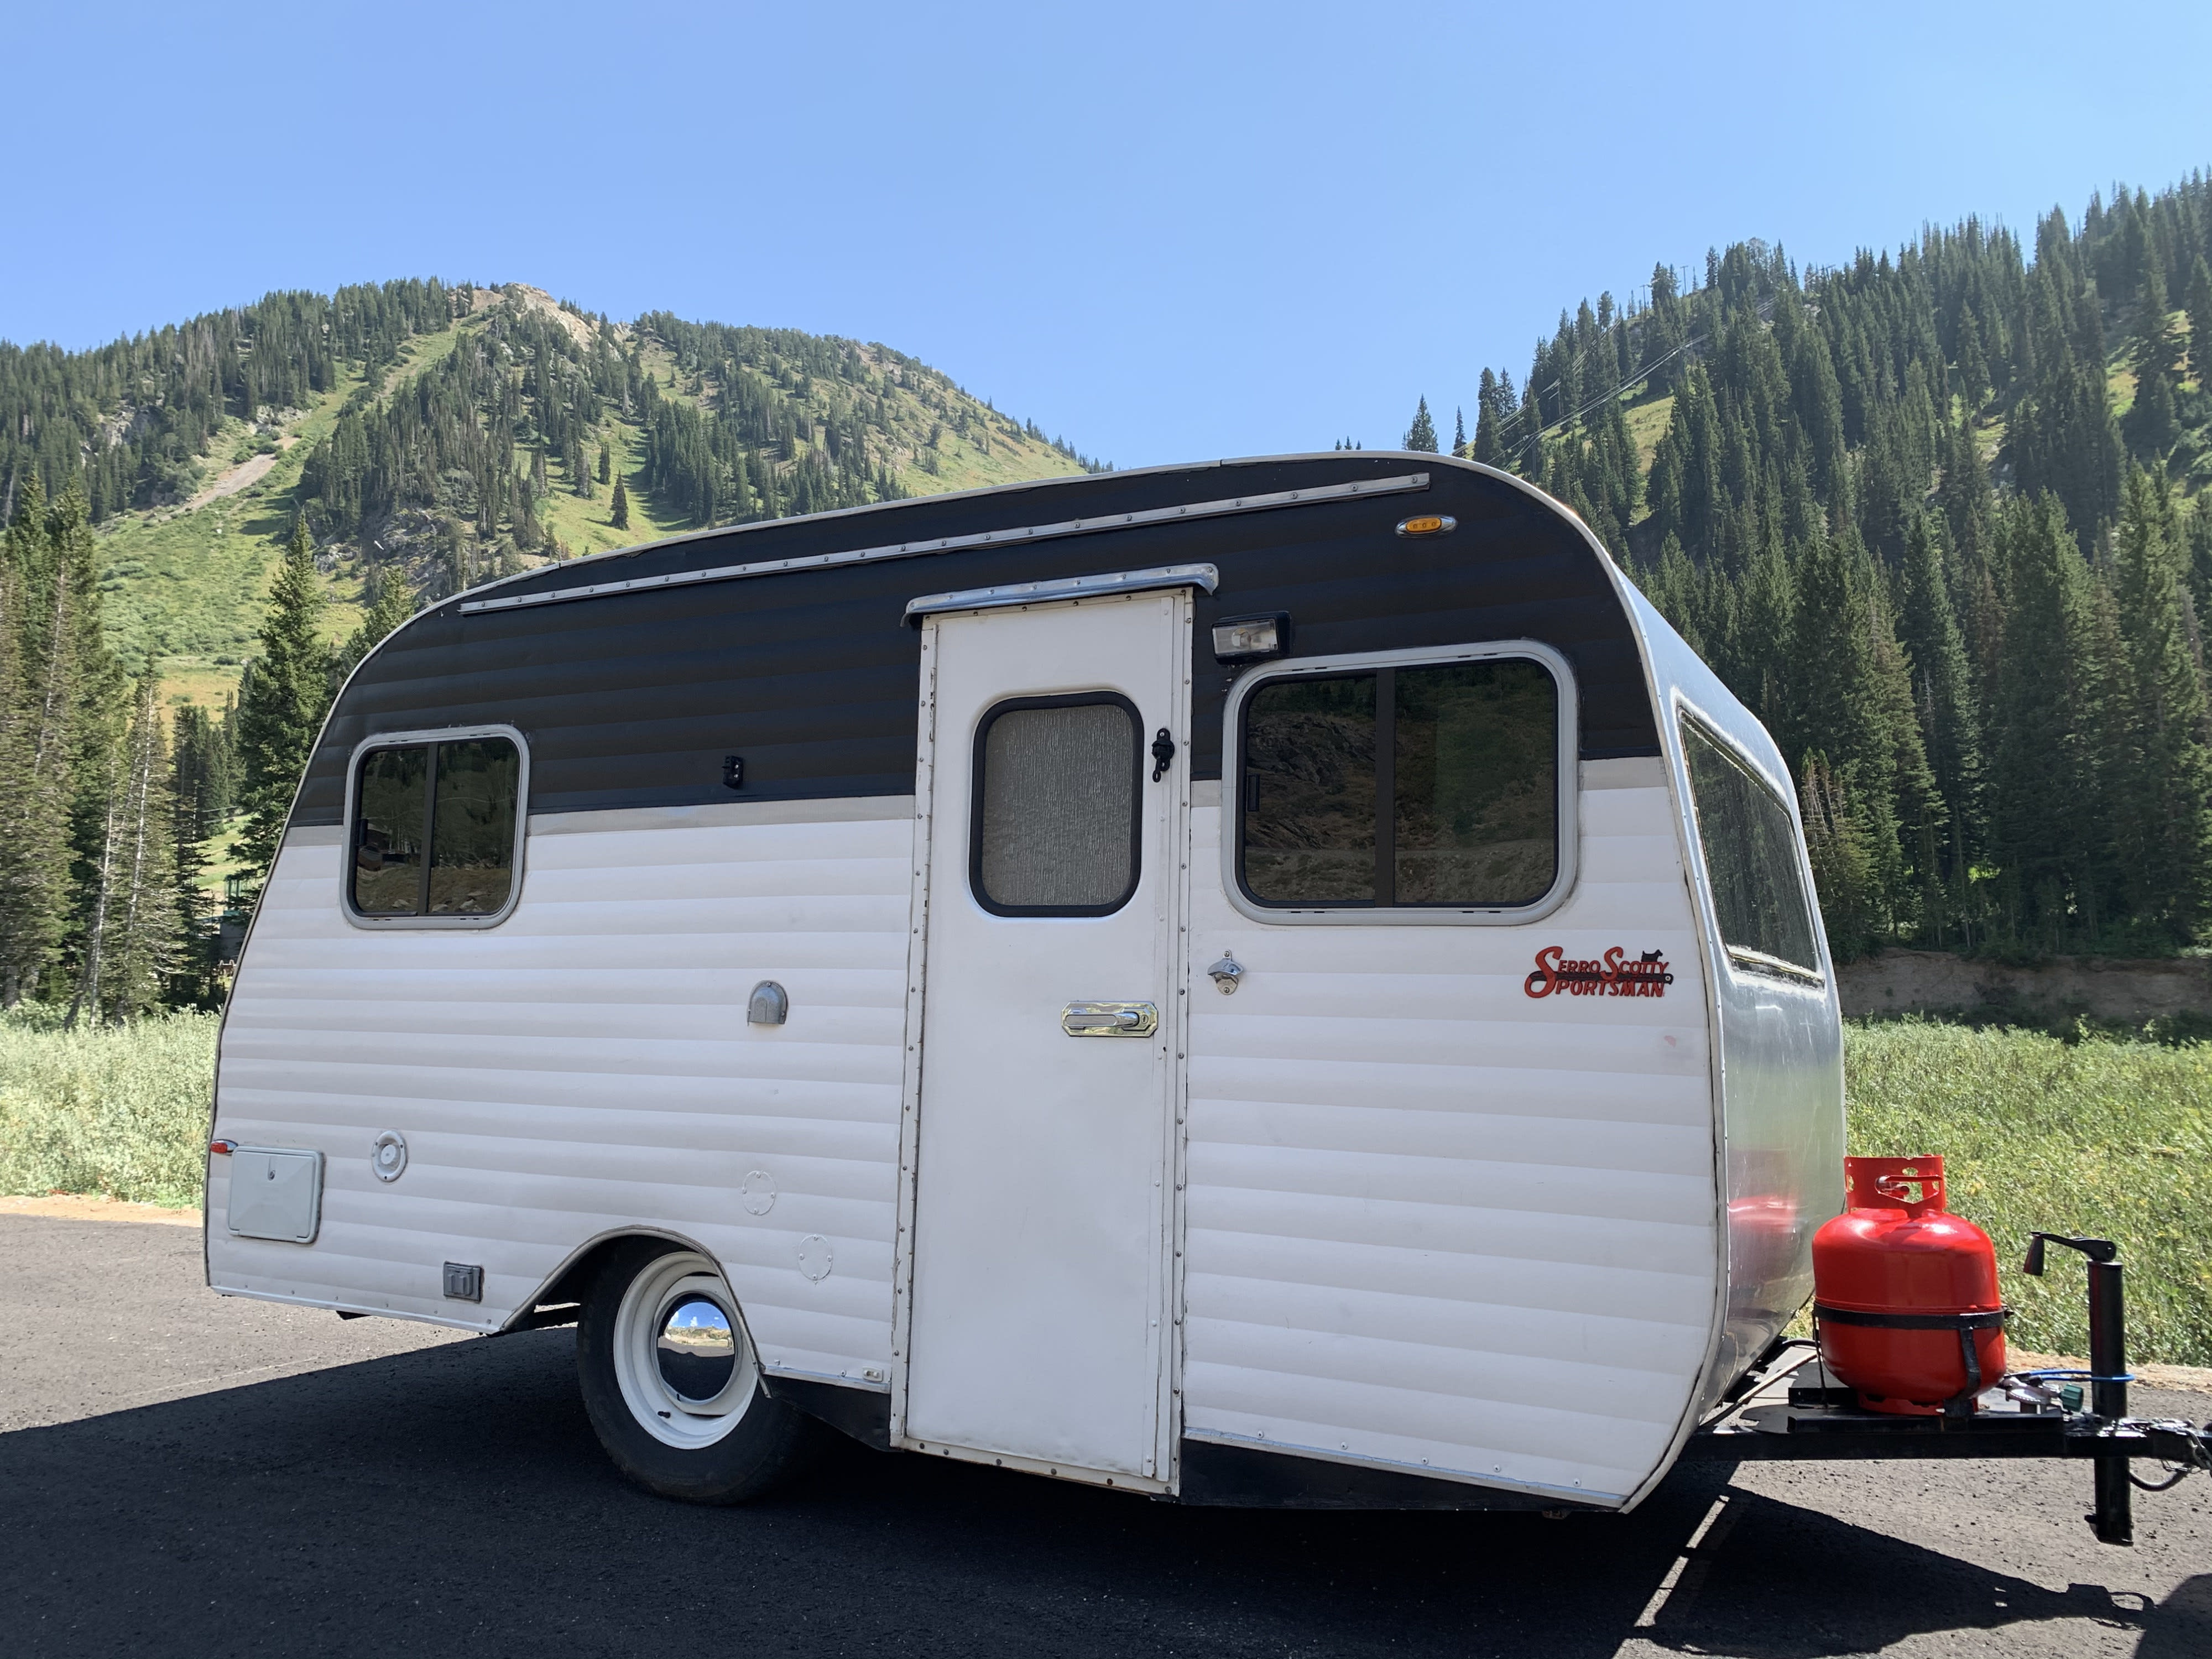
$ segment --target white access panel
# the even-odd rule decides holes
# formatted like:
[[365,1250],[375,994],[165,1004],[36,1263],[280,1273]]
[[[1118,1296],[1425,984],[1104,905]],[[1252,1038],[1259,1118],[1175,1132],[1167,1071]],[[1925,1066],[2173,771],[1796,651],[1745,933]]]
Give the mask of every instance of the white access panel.
[[324,1155],[319,1151],[238,1147],[232,1153],[227,1211],[228,1229],[236,1236],[305,1244],[313,1241],[319,1231]]
[[[925,623],[926,839],[921,1035],[906,1372],[898,1432],[909,1446],[1144,1486],[1164,1482],[1169,1445],[1170,1152],[1179,1018],[1176,999],[1189,599],[1182,592],[933,617]],[[976,738],[984,715],[1008,699],[1115,693],[1133,706],[1146,752],[1134,786],[1139,866],[1133,891],[1111,915],[1076,916],[994,914],[976,899],[969,872]],[[1068,1012],[1076,1003],[1150,1005],[1158,1023],[1140,1035],[1072,1036],[1066,1027],[1114,1017]],[[1173,732],[1176,752],[1157,769],[1148,748],[1159,729]]]

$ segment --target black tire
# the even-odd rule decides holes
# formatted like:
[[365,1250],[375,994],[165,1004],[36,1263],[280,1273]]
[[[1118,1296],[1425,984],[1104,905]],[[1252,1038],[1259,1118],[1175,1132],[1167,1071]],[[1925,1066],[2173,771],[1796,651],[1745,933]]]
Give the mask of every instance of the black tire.
[[[734,1504],[763,1496],[799,1471],[819,1443],[820,1425],[764,1390],[735,1302],[711,1260],[670,1241],[641,1238],[618,1244],[601,1263],[578,1324],[577,1361],[580,1390],[587,1413],[603,1448],[623,1474],[660,1496],[702,1504]],[[710,1303],[726,1316],[735,1349],[727,1382],[709,1403],[689,1401],[669,1383],[649,1333],[662,1329],[671,1309]]]

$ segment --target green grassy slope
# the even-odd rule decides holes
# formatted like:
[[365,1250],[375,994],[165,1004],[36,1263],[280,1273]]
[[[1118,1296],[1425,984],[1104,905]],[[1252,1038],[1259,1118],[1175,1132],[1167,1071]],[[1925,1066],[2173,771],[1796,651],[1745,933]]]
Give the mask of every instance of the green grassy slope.
[[[301,464],[363,381],[358,365],[310,408],[282,411],[256,428],[234,419],[215,437],[204,461],[201,493],[191,503],[118,515],[100,528],[105,618],[112,641],[134,671],[149,661],[159,664],[167,698],[217,706],[234,688],[261,624],[270,571],[292,519]],[[896,469],[901,487],[917,495],[1082,472],[1079,464],[937,376],[920,390],[890,386],[883,395],[893,430],[909,440],[908,463]],[[598,431],[628,484],[629,526],[620,530],[611,522],[612,485],[595,486],[591,498],[578,496],[556,461],[550,469],[552,492],[538,503],[542,524],[571,556],[605,551],[699,527],[655,501],[635,475],[644,435],[639,423],[610,414]],[[398,362],[379,377],[385,397],[482,332],[496,307],[519,306],[559,313],[542,291],[520,287],[477,290],[477,309],[447,331],[412,338]],[[339,545],[322,550],[333,602],[325,619],[329,637],[340,640],[359,622],[362,584],[359,549]],[[665,346],[647,339],[642,356],[665,397],[705,404],[714,392],[679,373]],[[210,493],[239,479],[238,465],[274,444],[279,447],[266,471],[232,495]],[[819,442],[819,429],[805,426],[801,445]]]
[[2021,1310],[2010,1340],[2032,1352],[2086,1354],[2087,1340],[2079,1265],[2054,1257],[2049,1276],[2035,1280],[2013,1271],[2031,1230],[2091,1232],[2120,1240],[2127,1263],[2130,1356],[2196,1365],[2212,1364],[2212,1269],[2203,1219],[2212,1201],[2212,1043],[2172,1045],[2094,1037],[2069,1043],[2035,1032],[1973,1030],[1929,1021],[1853,1022],[1845,1030],[1850,1151],[1876,1156],[1945,1156],[1951,1209],[1983,1226],[1997,1243],[2007,1300]]

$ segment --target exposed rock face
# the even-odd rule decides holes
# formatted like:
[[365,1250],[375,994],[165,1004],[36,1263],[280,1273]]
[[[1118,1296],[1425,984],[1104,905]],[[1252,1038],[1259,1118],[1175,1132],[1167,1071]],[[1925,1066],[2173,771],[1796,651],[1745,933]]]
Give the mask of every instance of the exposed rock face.
[[1931,951],[1892,949],[1838,969],[1843,1010],[1847,1016],[1966,1011],[1997,1007],[2054,1017],[2083,1015],[2103,1020],[2136,1022],[2184,1014],[2212,1016],[2212,963],[2193,958],[2142,960],[2055,957],[2035,967],[2016,967]]

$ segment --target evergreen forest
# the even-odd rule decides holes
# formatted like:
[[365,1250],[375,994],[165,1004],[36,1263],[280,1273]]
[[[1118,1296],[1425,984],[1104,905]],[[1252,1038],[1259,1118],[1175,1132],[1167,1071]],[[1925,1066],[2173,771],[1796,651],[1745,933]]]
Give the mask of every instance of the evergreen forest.
[[[1528,478],[1575,508],[1662,611],[1773,732],[1793,764],[1831,942],[1843,960],[1887,943],[1995,952],[2165,953],[2196,946],[2212,916],[2212,781],[2203,623],[2212,604],[2212,190],[2201,173],[2171,190],[2093,198],[2078,222],[2054,209],[2032,239],[1972,219],[1834,269],[1797,270],[1780,250],[1753,240],[1710,253],[1696,281],[1662,265],[1630,303],[1583,301],[1536,346],[1524,376],[1481,372],[1472,436],[1458,416],[1450,449]],[[1404,438],[1407,448],[1444,448],[1425,398]]]
[[[1972,951],[2162,953],[2197,948],[2212,925],[2212,739],[2200,623],[2212,599],[2212,185],[2199,174],[2159,193],[2123,188],[2019,234],[1972,219],[1833,269],[1802,269],[1755,240],[1712,252],[1699,273],[1655,268],[1647,289],[1565,311],[1521,376],[1487,369],[1447,441],[1425,398],[1403,441],[1512,470],[1565,501],[1778,738],[1796,771],[1825,917],[1841,957],[1897,943]],[[221,1000],[227,951],[270,863],[307,750],[343,675],[417,607],[495,575],[670,533],[1099,466],[885,345],[649,314],[619,324],[528,289],[410,281],[265,299],[83,352],[0,345],[0,1004],[41,1003],[72,1022]]]

